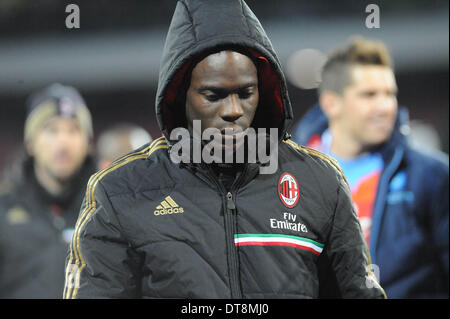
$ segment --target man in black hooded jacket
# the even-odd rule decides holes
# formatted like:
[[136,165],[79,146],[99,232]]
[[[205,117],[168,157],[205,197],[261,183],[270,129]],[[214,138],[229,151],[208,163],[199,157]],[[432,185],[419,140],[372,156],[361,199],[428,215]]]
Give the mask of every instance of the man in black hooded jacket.
[[[91,177],[66,262],[65,298],[307,298],[330,297],[359,298],[384,298],[384,293],[369,268],[370,261],[345,178],[336,162],[323,154],[297,145],[288,139],[287,128],[293,117],[285,82],[278,59],[260,23],[244,2],[239,0],[225,1],[178,1],[167,37],[161,65],[156,107],[158,122],[163,133],[162,137],[120,159]],[[251,128],[276,128],[277,165],[274,173],[263,173],[266,162],[248,160],[244,163],[222,164],[218,161],[195,160],[196,135],[208,129],[217,129],[219,133],[218,149],[235,151],[248,144],[240,144],[242,133]],[[184,127],[191,135],[188,145],[193,145],[187,159],[177,163],[174,159],[181,148],[174,132]],[[195,120],[200,120],[203,129],[197,130]]]

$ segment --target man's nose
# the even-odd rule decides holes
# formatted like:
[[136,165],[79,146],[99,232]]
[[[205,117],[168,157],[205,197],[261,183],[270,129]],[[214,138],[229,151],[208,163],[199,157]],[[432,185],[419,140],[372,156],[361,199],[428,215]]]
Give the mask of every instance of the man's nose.
[[231,94],[225,99],[223,107],[222,105],[220,116],[226,121],[229,122],[233,122],[240,118],[244,113],[239,96],[236,94]]
[[56,135],[54,141],[58,148],[63,149],[70,148],[71,143],[73,138],[74,138],[73,135],[68,132],[63,131],[59,131]]
[[381,113],[388,113],[392,111],[392,109],[396,107],[396,98],[388,95],[380,95],[377,100],[376,103],[377,107],[377,111]]

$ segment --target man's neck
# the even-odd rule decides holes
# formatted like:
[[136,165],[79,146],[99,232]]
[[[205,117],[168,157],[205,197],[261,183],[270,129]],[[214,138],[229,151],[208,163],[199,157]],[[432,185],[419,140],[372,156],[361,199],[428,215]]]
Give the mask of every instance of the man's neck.
[[38,182],[49,194],[56,197],[62,193],[65,188],[67,184],[67,182],[63,182],[52,177],[49,172],[47,172],[45,168],[39,167],[37,164],[34,169],[35,175]]
[[345,134],[340,132],[339,130],[334,129],[330,127],[329,131],[331,135],[331,139],[329,147],[330,152],[340,158],[349,160],[365,154],[368,150],[363,147],[360,143],[356,141],[352,138]]
[[238,177],[241,173],[243,169],[243,164],[229,164],[223,163],[225,164],[213,164],[212,166],[219,180],[228,192],[230,190],[233,184]]

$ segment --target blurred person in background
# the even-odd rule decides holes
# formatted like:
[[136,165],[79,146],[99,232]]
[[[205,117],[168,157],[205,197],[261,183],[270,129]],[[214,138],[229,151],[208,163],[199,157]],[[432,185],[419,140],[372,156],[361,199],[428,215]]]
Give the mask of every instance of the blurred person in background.
[[91,116],[82,97],[74,88],[57,84],[53,84],[31,96],[27,102],[27,116],[25,124],[24,137],[26,156],[20,164],[21,170],[14,176],[9,178],[9,191],[0,197],[0,298],[61,298],[64,279],[64,261],[85,191],[87,180],[96,170],[96,163],[90,154],[93,131]]
[[109,128],[100,134],[97,143],[97,155],[99,163],[99,168],[102,169],[108,166],[115,160],[124,155],[152,141],[151,135],[143,128],[137,125],[129,123],[119,123]]
[[379,267],[380,282],[389,298],[448,298],[449,268],[449,183],[448,156],[437,151],[432,153],[413,148],[408,142],[408,111],[404,108],[397,108],[397,87],[390,55],[383,43],[355,37],[346,47],[337,50],[330,55],[322,70],[322,81],[319,88],[319,104],[306,113],[293,133],[293,140],[333,156],[340,164],[350,184],[353,199],[374,264]]

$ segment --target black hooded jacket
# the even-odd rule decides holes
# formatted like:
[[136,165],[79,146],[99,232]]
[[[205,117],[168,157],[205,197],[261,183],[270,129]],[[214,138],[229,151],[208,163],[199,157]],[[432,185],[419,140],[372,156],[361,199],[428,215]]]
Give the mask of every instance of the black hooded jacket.
[[[286,133],[292,114],[285,81],[279,61],[260,23],[243,1],[190,0],[178,2],[169,30],[162,59],[156,103],[156,113],[163,136],[152,143],[127,155],[91,177],[66,264],[65,298],[316,298],[320,297],[383,298],[384,293],[367,267],[370,262],[345,179],[335,161],[321,153],[299,146],[287,139]],[[258,69],[260,101],[252,126],[260,128],[276,127],[279,133],[278,168],[274,174],[260,174],[260,163],[247,163],[228,191],[209,165],[202,164],[174,164],[169,156],[174,142],[170,137],[172,129],[185,125],[184,91],[189,73],[197,60],[224,49],[240,51],[251,57]]]
[[9,182],[9,189],[0,196],[0,298],[61,298],[64,281],[64,264],[67,253],[68,247],[82,202],[85,188],[90,175],[96,171],[96,164],[94,159],[88,157],[83,165],[62,194],[55,196],[50,195],[38,182],[34,173],[33,158],[27,157],[20,166],[20,168]]

